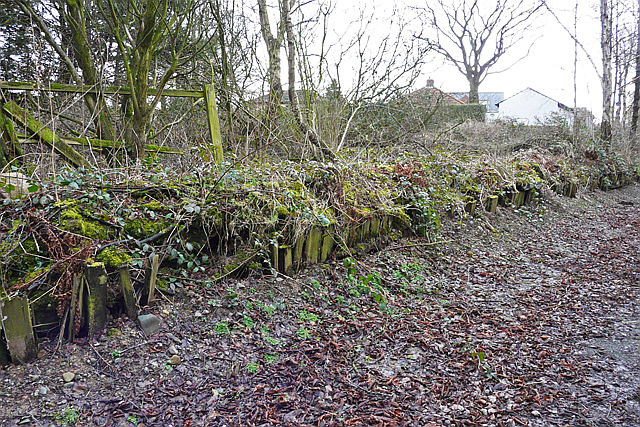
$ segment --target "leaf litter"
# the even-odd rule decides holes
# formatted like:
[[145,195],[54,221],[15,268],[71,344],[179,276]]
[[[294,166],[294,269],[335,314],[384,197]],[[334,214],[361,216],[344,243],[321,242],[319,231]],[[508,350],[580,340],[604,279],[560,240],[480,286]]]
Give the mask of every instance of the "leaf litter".
[[[547,195],[547,202],[517,211],[505,208],[494,215],[443,224],[440,245],[427,245],[417,237],[381,246],[377,252],[311,267],[290,278],[282,275],[230,280],[211,287],[187,284],[173,301],[163,299],[146,311],[162,317],[161,330],[148,338],[127,318],[113,318],[102,336],[61,345],[56,341],[42,343],[38,361],[0,371],[1,425],[200,426],[507,426],[640,425],[640,313],[638,307],[638,277],[640,273],[640,188],[636,184],[616,191],[580,194],[574,201]],[[61,379],[64,372],[76,374],[70,383]]]

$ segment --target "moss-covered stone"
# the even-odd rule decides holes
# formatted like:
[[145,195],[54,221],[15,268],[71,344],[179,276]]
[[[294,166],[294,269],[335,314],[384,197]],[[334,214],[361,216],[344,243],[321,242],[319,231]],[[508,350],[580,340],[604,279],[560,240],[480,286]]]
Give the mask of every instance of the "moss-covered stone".
[[62,228],[73,233],[93,239],[105,240],[109,238],[109,229],[105,226],[96,221],[87,218],[81,213],[84,208],[77,199],[68,199],[57,202],[53,205],[61,209],[60,217],[61,227]]
[[138,218],[127,220],[123,230],[125,234],[129,235],[137,239],[145,239],[155,235],[161,232],[172,225],[171,221],[164,219],[151,219],[144,217],[138,217]]
[[167,206],[157,201],[151,201],[140,206],[143,208],[148,210],[157,211],[162,211],[166,210]]
[[234,271],[238,269],[239,265],[235,263],[230,263],[223,266],[222,269],[223,274],[229,274]]
[[93,239],[105,240],[108,239],[109,232],[108,228],[97,222],[89,220],[78,212],[77,208],[70,208],[61,212],[61,222],[62,228],[73,233],[81,235]]
[[37,245],[33,238],[29,238],[18,245],[13,241],[4,241],[0,243],[0,256],[4,260],[0,265],[0,271],[7,272],[6,278],[9,283],[14,282],[17,280],[24,281],[25,272],[30,273],[36,270],[41,270],[38,261],[43,256],[47,256],[44,247]]
[[29,302],[26,297],[15,297],[11,299],[0,300],[2,307],[0,311],[4,317],[3,323],[4,327],[4,331],[7,341],[9,352],[14,363],[27,363],[36,357],[37,353],[37,346],[33,332],[32,321]]
[[106,267],[117,268],[121,266],[132,262],[132,257],[129,253],[121,249],[117,248],[108,248],[98,254],[97,257],[97,261],[104,263]]

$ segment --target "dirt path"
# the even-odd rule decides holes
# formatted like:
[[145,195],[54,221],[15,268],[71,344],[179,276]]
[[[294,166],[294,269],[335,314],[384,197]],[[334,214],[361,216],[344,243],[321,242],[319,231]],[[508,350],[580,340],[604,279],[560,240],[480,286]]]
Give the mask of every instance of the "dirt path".
[[[42,358],[33,364],[0,370],[0,424],[10,426],[55,424],[145,426],[379,425],[564,426],[575,425],[640,426],[640,318],[638,283],[640,268],[640,188],[634,186],[611,192],[581,195],[577,200],[557,199],[516,212],[505,210],[493,217],[445,224],[441,238],[445,243],[434,245],[415,239],[395,241],[379,252],[355,259],[352,265],[339,260],[306,271],[294,278],[272,277],[250,278],[207,287],[206,283],[186,284],[176,302],[166,300],[151,310],[164,320],[159,332],[147,338],[128,320],[118,319],[112,322],[106,335],[91,341],[59,346],[54,342],[43,344]],[[66,384],[61,375],[73,372],[76,378]]]

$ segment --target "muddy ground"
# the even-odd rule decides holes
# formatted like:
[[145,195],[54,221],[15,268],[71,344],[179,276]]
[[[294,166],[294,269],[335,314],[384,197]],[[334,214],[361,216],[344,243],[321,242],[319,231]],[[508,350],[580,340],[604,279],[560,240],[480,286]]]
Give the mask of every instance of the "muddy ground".
[[354,257],[351,264],[336,260],[305,270],[294,277],[259,276],[213,284],[202,280],[183,282],[176,297],[167,296],[145,310],[162,318],[161,330],[148,337],[126,317],[113,319],[100,337],[73,343],[43,342],[37,362],[0,370],[0,424],[4,426],[87,425],[114,426],[431,426],[450,425],[487,426],[640,426],[640,312],[638,296],[640,265],[640,187],[636,185],[609,192],[583,193],[571,200],[547,194],[545,201],[517,211],[507,208],[479,219],[446,220],[435,244],[417,237],[381,243],[379,252]]

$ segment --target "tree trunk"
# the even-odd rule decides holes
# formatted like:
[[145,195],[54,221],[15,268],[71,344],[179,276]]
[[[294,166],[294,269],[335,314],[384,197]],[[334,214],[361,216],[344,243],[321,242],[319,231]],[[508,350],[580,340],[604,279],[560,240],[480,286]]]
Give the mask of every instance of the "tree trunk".
[[[155,106],[148,103],[149,72],[153,54],[157,45],[158,36],[164,30],[159,20],[166,13],[167,2],[163,0],[147,0],[145,6],[144,13],[141,18],[140,28],[136,38],[135,48],[129,56],[119,40],[119,44],[128,80],[132,90],[131,95],[124,102],[123,109],[127,112],[131,111],[131,119],[126,123],[125,138],[131,150],[131,158],[135,160],[144,158],[150,117]],[[111,2],[112,18],[117,24],[119,18],[115,13],[115,8]],[[175,62],[166,72],[170,76],[175,69]],[[162,83],[158,89],[162,90]],[[168,78],[165,74],[165,83]]]
[[603,108],[601,128],[601,137],[606,143],[611,143],[612,135],[612,121],[613,117],[612,98],[612,19],[609,0],[601,0],[600,5],[602,33],[601,34],[601,47],[603,59],[602,89],[603,99]]
[[479,79],[475,76],[471,76],[468,81],[469,81],[470,88],[469,93],[469,104],[479,104],[479,87],[480,83]]
[[281,81],[281,50],[284,37],[284,32],[281,24],[278,27],[276,37],[274,37],[271,31],[266,2],[266,0],[258,0],[259,14],[262,35],[268,50],[269,58],[268,74],[269,90],[269,105],[279,105],[281,101],[283,92]]
[[288,49],[288,81],[289,85],[288,90],[290,104],[297,123],[300,128],[307,136],[312,144],[319,148],[326,159],[335,160],[336,156],[327,144],[322,140],[313,127],[308,124],[303,118],[299,106],[295,86],[296,75],[295,58],[295,41],[293,31],[293,27],[290,14],[289,0],[283,0],[282,19],[285,25]]
[[[86,31],[86,24],[83,7],[83,0],[65,0],[66,6],[66,17],[72,36],[72,43],[75,53],[74,57],[82,71],[82,77],[85,84],[92,86],[99,86],[98,74]],[[94,124],[96,127],[98,135],[98,139],[113,140],[115,135],[109,112],[101,95],[96,95],[88,93],[85,96],[86,103],[94,117]]]
[[638,0],[638,19],[636,31],[637,31],[635,66],[634,92],[632,108],[632,115],[630,136],[632,141],[634,144],[637,137],[638,120],[640,113],[640,0]]
[[136,113],[127,124],[125,134],[127,143],[131,150],[130,156],[133,160],[142,159],[146,156],[145,147],[147,142],[148,118]]

